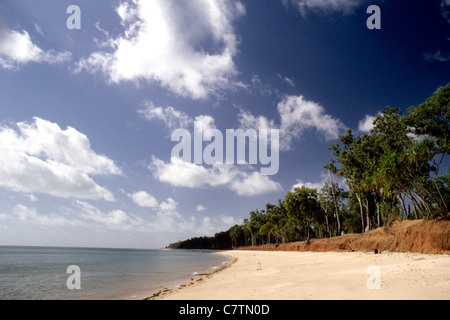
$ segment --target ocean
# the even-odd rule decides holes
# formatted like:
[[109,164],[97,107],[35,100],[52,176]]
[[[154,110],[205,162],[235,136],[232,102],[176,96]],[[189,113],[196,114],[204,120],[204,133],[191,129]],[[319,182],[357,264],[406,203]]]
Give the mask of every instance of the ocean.
[[223,267],[230,260],[223,256],[200,251],[176,250],[111,249],[87,248],[16,247],[0,247],[0,300],[99,300],[122,299],[142,299],[166,288],[171,288]]

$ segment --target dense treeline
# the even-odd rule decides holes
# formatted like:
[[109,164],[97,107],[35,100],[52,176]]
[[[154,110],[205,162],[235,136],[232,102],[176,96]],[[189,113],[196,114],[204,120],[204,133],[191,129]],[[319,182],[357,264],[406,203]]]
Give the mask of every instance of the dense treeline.
[[[339,138],[337,143],[330,146],[332,157],[324,167],[329,172],[321,190],[302,187],[290,191],[276,204],[267,203],[265,209],[252,211],[243,224],[233,226],[227,231],[218,233],[213,237],[194,238],[169,245],[170,248],[197,249],[228,249],[242,246],[272,243],[276,244],[295,241],[336,236],[342,233],[361,233],[384,225],[390,220],[398,219],[441,218],[450,218],[448,210],[450,202],[450,171],[445,161],[449,151],[450,84],[439,90],[425,102],[417,107],[410,108],[405,116],[396,108],[387,107],[376,116],[373,129],[367,134],[356,136],[350,129]],[[347,188],[343,188],[338,184],[339,178],[344,180]],[[446,172],[442,173],[442,166],[446,166]]]

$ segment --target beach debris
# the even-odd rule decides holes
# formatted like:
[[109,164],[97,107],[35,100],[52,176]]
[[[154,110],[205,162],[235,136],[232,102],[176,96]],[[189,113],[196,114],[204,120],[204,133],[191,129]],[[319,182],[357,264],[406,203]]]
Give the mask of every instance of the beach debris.
[[260,260],[258,264],[259,266],[257,269],[257,271],[261,271],[262,269],[262,268]]

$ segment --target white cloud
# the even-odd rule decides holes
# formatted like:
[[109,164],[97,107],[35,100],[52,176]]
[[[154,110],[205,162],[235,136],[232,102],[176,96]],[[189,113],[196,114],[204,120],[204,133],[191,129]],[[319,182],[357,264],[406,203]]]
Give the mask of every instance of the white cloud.
[[33,202],[37,202],[38,200],[38,199],[35,195],[31,194],[27,194],[26,196],[28,197],[29,201]]
[[178,203],[173,199],[172,198],[168,198],[167,200],[161,203],[159,207],[161,211],[165,212],[168,211],[176,211],[177,207],[178,207]]
[[281,119],[281,125],[280,129],[281,141],[280,147],[284,150],[289,150],[294,139],[299,139],[305,130],[311,129],[315,129],[324,136],[326,140],[332,140],[337,139],[340,133],[345,127],[341,121],[325,113],[325,109],[317,103],[305,100],[302,96],[285,96],[282,101],[278,104],[278,109]]
[[58,214],[53,213],[45,214],[40,213],[36,208],[32,208],[21,204],[16,205],[9,214],[4,213],[0,213],[0,220],[6,221],[11,220],[16,220],[34,226],[44,227],[47,230],[54,228],[59,231],[74,227],[87,229],[85,230],[94,229],[103,232],[110,230],[115,231],[121,231],[134,233],[138,232],[156,236],[161,233],[168,234],[174,234],[181,238],[186,238],[194,236],[211,236],[220,231],[226,230],[233,225],[241,223],[232,217],[222,214],[214,217],[204,216],[199,219],[193,216],[189,217],[185,217],[178,212],[178,203],[170,197],[167,200],[162,202],[155,212],[142,217],[120,210],[111,210],[105,211],[87,202],[77,200],[73,202],[72,207],[68,207],[60,208]]
[[36,31],[39,35],[44,36],[43,30],[42,30],[41,26],[36,23],[34,23],[34,27]]
[[316,183],[306,182],[301,181],[303,180],[298,179],[296,184],[293,185],[291,189],[292,190],[297,187],[300,188],[303,186],[307,188],[316,189],[317,189],[319,193],[323,187],[325,182],[324,181]]
[[239,178],[231,182],[230,189],[234,191],[241,196],[255,196],[267,193],[281,191],[282,189],[281,185],[277,182],[271,180],[269,176],[262,175],[258,172],[249,173],[241,171],[239,174]]
[[63,226],[81,226],[85,224],[83,222],[76,219],[67,218],[63,216],[55,214],[51,214],[43,215],[39,214],[36,209],[32,208],[19,204],[14,207],[13,212],[13,216],[22,221],[33,224],[47,227],[54,226],[60,227]]
[[312,11],[321,12],[326,14],[335,13],[340,13],[346,15],[355,13],[355,10],[366,0],[282,0],[283,4],[286,6],[292,5],[299,10],[302,15],[306,15],[307,11]]
[[358,130],[361,132],[369,133],[374,127],[374,123],[373,123],[376,117],[375,116],[367,115],[363,118],[365,119],[360,120],[358,124]]
[[[240,126],[243,130],[254,129],[254,130],[269,129],[278,129],[273,120],[269,120],[263,116],[255,116],[248,111],[247,111],[239,107],[238,120]],[[278,143],[278,145],[273,145],[274,148],[280,148],[280,140],[272,141],[270,133],[270,135],[258,137],[261,139],[266,139],[265,143],[269,144],[270,143]]]
[[321,172],[320,176],[322,180],[319,182],[305,182],[301,179],[297,179],[297,182],[292,186],[291,191],[295,188],[297,187],[301,188],[303,186],[307,188],[316,189],[319,193],[327,182],[330,186],[331,182],[332,184],[336,184],[337,182],[338,187],[344,189],[344,190],[348,190],[348,188],[346,184],[345,185],[345,180],[334,175],[329,172]]
[[[168,183],[173,186],[178,187],[194,188],[226,186],[231,190],[242,196],[253,196],[271,192],[279,191],[282,189],[280,184],[272,180],[267,176],[263,176],[258,172],[248,172],[233,165],[219,164],[215,164],[210,168],[206,168],[202,166],[187,162],[175,157],[172,158],[170,163],[166,163],[162,160],[153,157],[152,164],[148,167],[153,173],[156,179],[162,182]],[[249,166],[238,165],[244,168]]]
[[52,50],[48,51],[43,50],[33,43],[27,31],[19,32],[0,25],[0,67],[11,70],[16,69],[25,64],[32,62],[42,63],[42,62],[51,64],[60,63],[71,59],[71,54],[68,52],[56,52]]
[[245,7],[238,0],[192,0],[188,1],[160,0],[149,1],[143,0],[123,1],[116,10],[126,31],[116,39],[110,38],[103,43],[109,43],[110,50],[94,52],[87,58],[79,61],[77,71],[85,69],[91,72],[103,71],[111,82],[132,81],[144,80],[158,83],[178,95],[195,99],[204,98],[221,90],[234,86],[232,79],[237,73],[233,59],[237,53],[238,38],[233,27],[233,22],[236,18],[245,14]]
[[137,233],[146,234],[146,237],[164,237],[168,235],[173,239],[183,239],[195,236],[211,236],[220,231],[226,230],[233,225],[242,223],[233,217],[223,214],[215,216],[203,216],[199,218],[192,216],[183,216],[178,211],[178,203],[169,197],[154,213],[150,212],[143,217],[121,210],[104,210],[87,202],[78,200],[73,202],[71,207],[60,207],[57,214],[53,213],[41,214],[38,209],[18,204],[8,214],[0,212],[0,228],[10,232],[8,226],[10,221],[23,223],[33,227],[39,232],[39,227],[44,228],[48,232],[56,232],[63,233],[76,228],[77,232],[83,229],[87,232],[94,230],[103,234],[119,235],[111,232],[125,232],[133,236]]
[[240,124],[240,127],[244,129],[273,129],[277,128],[273,120],[268,120],[266,117],[262,116],[255,116],[248,111],[245,110],[241,108],[239,110],[238,116],[238,120]]
[[208,115],[202,115],[195,117],[194,125],[194,129],[196,129],[203,134],[204,139],[207,140],[211,140],[212,136],[212,131],[209,130],[214,129],[216,129],[215,123],[215,119],[212,117]]
[[145,222],[142,218],[132,215],[128,214],[121,210],[113,210],[107,213],[105,213],[98,208],[86,202],[77,200],[76,203],[80,211],[79,215],[84,221],[88,222],[91,226],[95,226],[97,224],[112,230],[145,230],[145,225],[144,227]]
[[142,207],[151,208],[157,208],[159,205],[157,199],[151,195],[144,191],[139,191],[128,195],[133,201],[133,202]]
[[207,208],[206,208],[202,205],[197,205],[196,207],[196,211],[200,212],[203,211],[207,210]]
[[85,135],[70,127],[63,131],[57,124],[35,117],[33,123],[17,122],[17,129],[6,127],[0,128],[0,186],[7,187],[17,192],[30,193],[42,193],[64,198],[95,199],[114,200],[113,194],[105,188],[100,186],[92,179],[90,175],[122,175],[121,171],[109,158],[95,153],[91,148],[89,140]]
[[313,129],[317,130],[327,140],[333,140],[338,138],[338,137],[346,127],[340,120],[328,115],[323,107],[319,104],[315,102],[305,100],[302,96],[284,96],[282,100],[278,104],[278,111],[280,118],[280,124],[278,127],[273,120],[270,120],[263,116],[253,116],[250,112],[240,108],[238,116],[238,120],[242,128],[247,129],[251,128],[256,129],[275,129],[279,128],[280,132],[280,146],[281,150],[290,150],[295,139],[299,139],[306,130]]
[[[233,217],[221,214],[221,215],[214,217],[205,216],[200,219],[193,217],[195,216],[185,217],[178,212],[178,205],[180,204],[171,198],[169,198],[160,204],[155,216],[151,217],[147,222],[147,229],[160,232],[186,234],[184,237],[201,236],[210,236],[215,234],[216,232],[226,230],[233,225],[239,223]],[[196,210],[201,209],[207,209],[199,205]]]
[[162,182],[168,183],[173,186],[177,187],[198,188],[206,186],[217,186],[229,184],[235,177],[235,173],[230,171],[226,165],[217,165],[210,169],[208,169],[202,166],[187,162],[175,157],[172,158],[170,163],[166,163],[162,160],[153,157],[152,164],[148,167],[154,174],[156,178]]
[[216,128],[215,123],[215,119],[208,115],[200,115],[195,117],[195,119],[189,116],[185,113],[174,108],[170,106],[166,107],[155,106],[152,101],[148,101],[144,103],[146,108],[138,110],[138,113],[142,115],[146,120],[151,121],[156,119],[162,121],[166,124],[168,128],[172,130],[179,129],[186,129],[190,127],[198,130],[204,134],[205,139],[209,139],[212,137],[207,134],[207,130]]
[[16,205],[13,209],[11,215],[5,215],[4,219],[17,219],[32,225],[47,227],[72,227],[95,228],[118,230],[136,230],[145,231],[145,226],[146,222],[141,218],[128,214],[121,210],[113,210],[107,214],[98,208],[86,202],[78,200],[74,202],[74,208],[64,208],[57,214],[53,213],[47,214],[40,214],[37,209],[28,207],[21,204]]
[[145,119],[150,121],[155,119],[163,121],[170,129],[186,128],[193,123],[193,119],[186,114],[170,106],[168,107],[155,106],[153,102],[149,101],[144,102],[145,107],[137,112],[142,115]]
[[212,236],[216,233],[222,231],[228,230],[231,226],[242,223],[231,216],[221,215],[217,216],[219,217],[204,217],[198,222],[197,219],[193,219],[194,224],[193,231],[196,235],[201,236]]

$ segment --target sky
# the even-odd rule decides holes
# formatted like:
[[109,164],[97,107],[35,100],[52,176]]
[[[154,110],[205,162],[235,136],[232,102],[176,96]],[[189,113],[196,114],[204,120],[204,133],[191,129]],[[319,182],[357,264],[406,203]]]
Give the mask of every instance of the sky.
[[[332,156],[328,148],[349,128],[357,135],[370,131],[374,116],[386,106],[397,107],[406,114],[409,106],[417,106],[450,81],[450,0],[391,1],[375,0],[129,0],[99,1],[3,0],[0,4],[0,245],[21,245],[132,248],[161,248],[173,242],[197,236],[210,236],[242,222],[251,210],[264,209],[267,203],[275,203],[296,186],[321,187],[326,173],[323,168]],[[194,150],[205,150],[221,136],[226,157],[227,130],[257,132],[258,150],[270,150],[272,164],[280,160],[272,174],[264,174],[262,169],[268,167],[259,153],[256,162],[250,162],[250,146],[245,161],[194,162]],[[174,150],[187,140],[193,145],[191,161],[173,156]],[[183,141],[171,136],[180,130],[190,136]],[[204,141],[195,147],[195,130]],[[379,11],[367,10],[372,5],[378,6]],[[278,134],[265,137],[264,132]],[[377,23],[379,28],[368,28]]]

